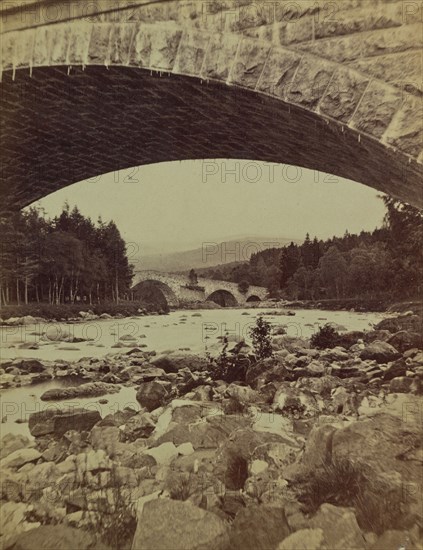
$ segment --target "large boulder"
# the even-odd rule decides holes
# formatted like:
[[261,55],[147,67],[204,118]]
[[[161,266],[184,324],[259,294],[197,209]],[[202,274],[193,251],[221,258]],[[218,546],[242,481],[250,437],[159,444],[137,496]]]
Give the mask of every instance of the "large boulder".
[[[369,506],[378,502],[380,519],[384,520],[384,514],[388,513],[384,506],[390,506],[394,501],[401,510],[401,521],[413,523],[419,517],[423,500],[423,496],[417,488],[422,480],[420,456],[422,451],[421,428],[418,424],[390,414],[376,414],[370,418],[350,423],[344,427],[336,427],[332,425],[315,426],[309,435],[301,463],[312,477],[319,468],[323,467],[325,472],[332,471],[334,476],[343,475],[341,466],[347,463],[352,464],[355,472],[363,478],[360,484],[360,493],[364,503],[368,502]],[[342,480],[333,479],[333,486],[342,485]]]
[[80,530],[62,525],[44,525],[19,535],[10,550],[58,550],[108,550],[109,547],[97,541],[95,534],[91,532]]
[[92,411],[84,409],[68,409],[62,410],[49,409],[29,415],[29,429],[32,436],[37,437],[46,435],[61,436],[69,430],[84,431],[90,430],[95,424],[101,420],[100,412],[96,411]]
[[418,315],[410,314],[412,315],[402,315],[395,318],[384,319],[374,327],[377,330],[387,330],[392,333],[396,333],[400,331],[405,330],[418,333],[422,333],[423,323],[422,316]]
[[156,367],[162,369],[167,373],[175,373],[184,368],[188,368],[193,371],[199,371],[207,369],[209,364],[206,358],[193,354],[178,352],[173,352],[175,353],[163,354],[153,359],[152,364]]
[[29,439],[22,435],[18,434],[14,435],[15,434],[8,433],[1,438],[0,443],[0,460],[17,450],[22,449],[29,446]]
[[120,391],[120,387],[112,384],[108,384],[104,382],[92,382],[76,386],[61,388],[54,388],[43,393],[40,398],[42,401],[46,401],[79,398],[96,397],[112,393],[116,393]]
[[0,468],[19,468],[25,464],[35,462],[41,458],[41,453],[37,450],[33,448],[26,448],[20,449],[14,451],[4,458],[0,460]]
[[15,366],[23,373],[33,374],[34,373],[41,373],[45,371],[46,367],[39,361],[35,359],[26,359],[16,362],[16,361],[12,364]]
[[286,350],[292,353],[294,353],[305,349],[310,348],[310,342],[306,340],[297,337],[286,335],[280,335],[282,336],[277,336],[272,339],[272,347],[276,350]]
[[155,499],[144,504],[138,523],[133,542],[132,550],[170,549],[175,550],[225,550],[228,545],[228,537],[226,523],[214,514],[197,507],[191,503],[177,500]]
[[155,429],[155,423],[152,418],[150,414],[146,412],[140,412],[128,419],[128,420],[121,429],[121,432],[123,441],[127,441],[132,442],[140,438],[148,438]]
[[288,372],[283,359],[279,357],[280,358],[268,358],[257,362],[249,366],[246,372],[245,381],[253,388],[258,389],[262,386],[270,382],[277,382],[287,380]]
[[141,404],[141,406],[147,409],[147,411],[152,411],[157,408],[165,404],[170,394],[169,389],[169,384],[155,380],[141,384],[137,392],[136,397],[137,401]]
[[241,509],[236,516],[231,529],[230,538],[230,548],[246,550],[271,549],[275,549],[280,541],[287,537],[290,533],[290,529],[283,508],[269,505],[254,505]]
[[401,355],[393,346],[386,342],[376,340],[366,346],[360,354],[360,358],[364,360],[374,360],[378,363],[386,363],[397,360]]
[[338,507],[326,503],[321,505],[317,513],[310,521],[310,526],[315,529],[319,528],[323,530],[325,543],[329,549],[342,548],[350,550],[365,550],[366,546],[366,542],[358,524],[353,510],[348,508]]
[[394,334],[388,339],[388,343],[392,345],[396,349],[402,353],[410,349],[415,348],[421,348],[423,343],[423,337],[421,333],[407,331],[403,330],[398,332]]

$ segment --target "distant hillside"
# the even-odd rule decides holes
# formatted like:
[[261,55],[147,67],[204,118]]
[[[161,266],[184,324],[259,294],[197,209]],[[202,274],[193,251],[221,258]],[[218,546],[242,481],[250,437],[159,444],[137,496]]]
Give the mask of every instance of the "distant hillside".
[[184,272],[192,268],[199,270],[222,265],[248,262],[252,254],[271,248],[278,247],[282,247],[292,242],[297,243],[302,242],[298,239],[280,238],[266,238],[265,237],[245,237],[237,240],[233,239],[217,243],[204,243],[203,246],[190,250],[178,252],[157,254],[150,254],[136,258],[136,264],[138,269],[145,270],[156,270],[168,272]]

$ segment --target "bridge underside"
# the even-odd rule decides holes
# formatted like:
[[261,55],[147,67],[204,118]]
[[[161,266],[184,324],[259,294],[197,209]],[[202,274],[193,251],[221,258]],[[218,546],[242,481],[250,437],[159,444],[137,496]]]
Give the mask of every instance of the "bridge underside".
[[375,140],[304,109],[254,92],[218,83],[202,83],[198,78],[152,73],[141,68],[90,66],[85,69],[63,67],[33,68],[31,77],[28,70],[16,70],[14,81],[11,70],[3,73],[1,104],[2,181],[0,213],[21,208],[66,185],[112,171],[145,164],[187,159],[228,158],[259,160],[296,165],[329,173],[361,182],[422,208],[421,182],[423,177],[423,166]]

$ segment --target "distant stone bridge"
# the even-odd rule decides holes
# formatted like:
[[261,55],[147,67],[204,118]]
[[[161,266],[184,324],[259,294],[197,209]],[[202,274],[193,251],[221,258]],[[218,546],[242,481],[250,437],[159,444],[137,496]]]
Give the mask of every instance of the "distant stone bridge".
[[223,158],[259,160],[300,166],[351,179],[423,208],[422,2],[402,0],[205,0],[77,0],[13,0],[0,3],[2,22],[0,73],[2,78],[0,135],[1,161],[0,213],[12,212],[66,185],[121,169],[172,160]]
[[145,291],[148,292],[153,289],[160,291],[169,306],[176,307],[184,303],[194,303],[199,302],[212,301],[224,307],[242,305],[248,302],[257,302],[265,299],[267,294],[267,289],[259,286],[249,286],[247,293],[241,293],[238,288],[238,284],[229,282],[204,278],[198,278],[198,285],[191,285],[188,276],[165,273],[154,271],[136,271],[134,279],[132,290],[135,297]]

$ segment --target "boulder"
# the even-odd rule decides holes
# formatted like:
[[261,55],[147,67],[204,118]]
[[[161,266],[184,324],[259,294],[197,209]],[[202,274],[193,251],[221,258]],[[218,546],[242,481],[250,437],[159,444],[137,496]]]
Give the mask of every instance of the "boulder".
[[361,359],[366,360],[374,360],[378,363],[386,363],[397,360],[401,355],[394,347],[386,342],[377,340],[369,344],[368,344],[360,354]]
[[60,550],[110,550],[110,548],[102,543],[97,541],[94,533],[62,525],[43,525],[19,535],[10,550],[56,550],[60,548]]
[[331,549],[366,550],[366,542],[360,529],[353,510],[348,508],[338,507],[326,503],[321,505],[317,513],[310,521],[310,527],[314,529],[322,529],[324,534],[324,540],[327,548]]
[[270,382],[277,382],[286,380],[289,372],[285,365],[284,359],[279,357],[272,357],[257,362],[249,366],[246,372],[245,380],[252,388],[257,389]]
[[11,547],[14,541],[20,533],[33,529],[40,526],[40,523],[31,523],[26,521],[26,517],[32,512],[33,508],[32,506],[24,503],[6,502],[0,507],[0,523],[1,527],[0,540],[0,547],[5,549]]
[[280,543],[276,550],[327,550],[327,547],[324,541],[324,534],[322,529],[318,528],[312,529],[300,529],[287,537]]
[[[301,463],[311,475],[321,466],[330,467],[345,463],[348,460],[364,477],[360,487],[362,498],[371,502],[376,501],[380,507],[379,514],[383,521],[384,507],[395,501],[401,504],[401,516],[405,522],[413,522],[420,515],[423,499],[421,492],[411,489],[421,477],[421,465],[416,458],[421,447],[421,428],[418,423],[404,420],[404,414],[411,409],[413,403],[409,402],[408,409],[400,410],[400,417],[389,414],[376,414],[370,418],[353,422],[341,428],[330,425],[325,425],[313,428],[307,440]],[[410,490],[404,491],[408,486]]]
[[376,341],[386,341],[390,338],[391,334],[391,332],[387,330],[382,330],[378,329],[380,330],[372,330],[365,333],[364,334],[363,339],[365,343],[370,343]]
[[57,388],[48,390],[41,395],[40,399],[43,401],[47,401],[91,397],[96,397],[112,393],[118,393],[121,388],[113,384],[108,384],[104,382],[91,382],[76,386],[61,388]]
[[422,332],[422,317],[418,315],[411,314],[407,315],[402,315],[395,318],[384,319],[374,327],[377,330],[386,330],[392,333],[396,333],[403,330],[414,332],[421,334]]
[[282,336],[277,336],[272,339],[272,347],[276,350],[286,350],[292,353],[300,351],[304,349],[310,348],[310,342],[306,340],[297,337],[286,335],[280,335]]
[[226,550],[228,543],[227,528],[225,522],[213,513],[201,509],[189,502],[163,499],[158,498],[145,503],[140,514],[131,550],[171,549],[176,550]]
[[35,373],[42,373],[47,369],[40,361],[33,359],[26,359],[18,362],[14,362],[14,366],[20,369],[21,372],[30,374]]
[[175,373],[184,368],[188,368],[193,371],[199,371],[206,370],[209,365],[209,363],[206,358],[193,354],[177,352],[161,355],[155,358],[152,362],[154,366],[164,370],[167,373]]
[[62,436],[66,431],[71,430],[82,431],[89,430],[102,419],[98,411],[93,411],[82,409],[71,409],[59,410],[49,409],[29,415],[29,429],[32,436],[37,437],[47,435]]
[[403,330],[398,332],[394,334],[388,339],[388,343],[392,345],[396,349],[402,353],[410,349],[417,348],[421,348],[423,343],[423,337],[420,333]]
[[253,505],[242,509],[238,512],[232,525],[230,536],[230,548],[246,550],[273,549],[277,547],[278,543],[290,534],[290,529],[283,508],[269,505]]
[[165,404],[169,395],[169,385],[155,380],[141,384],[136,394],[136,398],[142,407],[145,407],[149,412]]
[[297,417],[312,416],[318,413],[319,409],[316,400],[313,395],[309,392],[287,386],[281,386],[276,393],[273,400],[273,405],[275,409],[287,414]]
[[131,442],[136,440],[140,438],[148,438],[155,429],[155,423],[152,418],[150,414],[145,412],[140,412],[128,419],[123,428],[121,428],[122,437],[123,441],[127,441]]
[[[410,548],[410,550],[418,549],[419,540],[414,540],[413,536],[403,530],[387,530],[380,536],[370,548],[370,550],[397,550],[406,549]],[[420,540],[420,549],[422,546]]]
[[157,447],[154,447],[144,452],[145,455],[150,456],[154,458],[157,464],[166,465],[170,464],[178,455],[178,450],[172,442],[163,443]]
[[35,462],[41,458],[41,453],[37,450],[33,448],[26,448],[22,449],[18,449],[9,454],[4,458],[0,460],[0,468],[19,468],[25,464]]
[[394,378],[390,381],[389,390],[392,393],[409,393],[411,389],[413,382],[413,378],[404,376]]
[[29,440],[27,437],[18,434],[16,435],[9,433],[1,437],[0,444],[0,460],[17,450],[22,449],[29,446]]
[[344,347],[337,346],[333,348],[326,350],[320,355],[320,359],[324,361],[332,362],[337,361],[344,361],[349,360],[350,356]]

